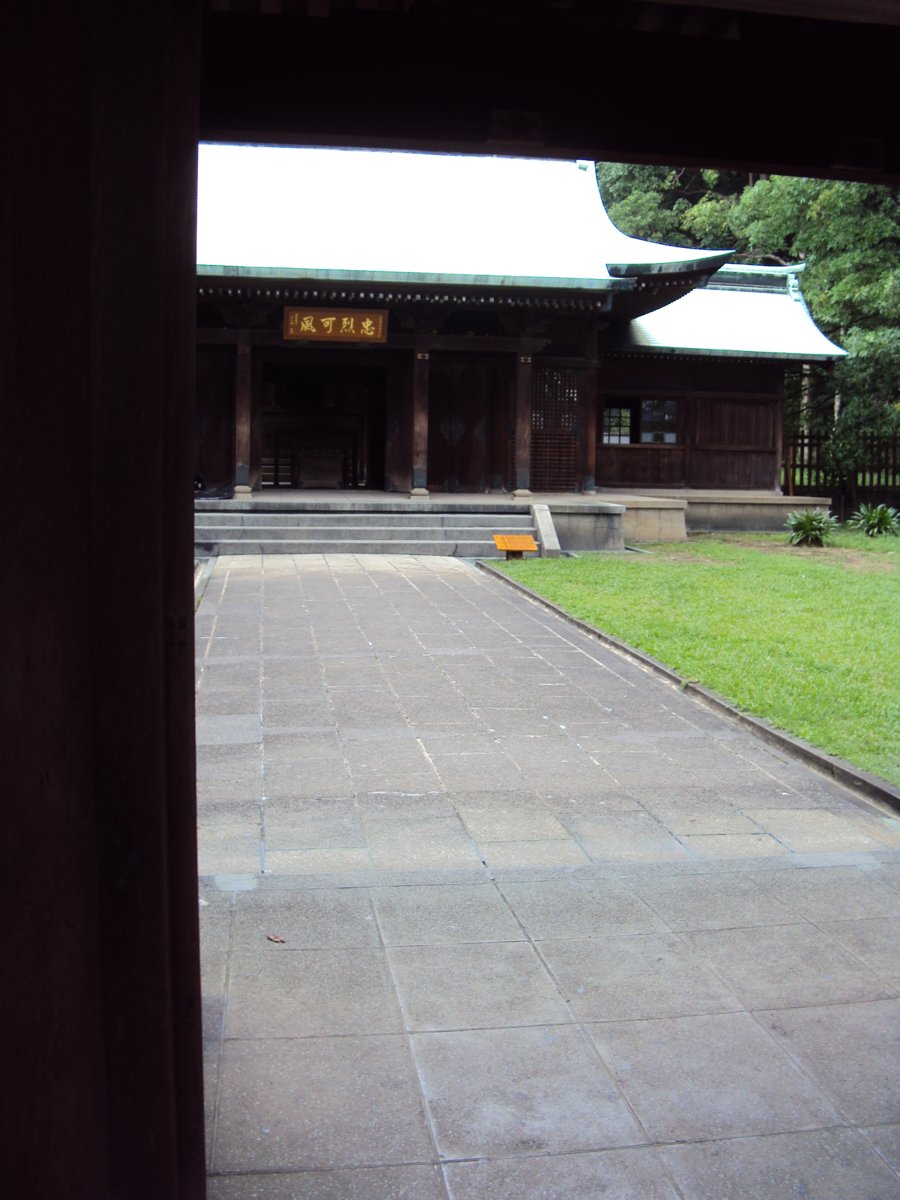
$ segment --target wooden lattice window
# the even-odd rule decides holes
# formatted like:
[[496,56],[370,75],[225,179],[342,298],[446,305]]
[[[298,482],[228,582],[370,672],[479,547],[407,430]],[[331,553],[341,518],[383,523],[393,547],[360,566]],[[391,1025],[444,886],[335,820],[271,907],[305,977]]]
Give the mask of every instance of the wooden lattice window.
[[533,383],[531,485],[533,490],[549,492],[568,492],[577,490],[578,420],[578,397],[581,372],[575,369],[546,367],[535,370]]

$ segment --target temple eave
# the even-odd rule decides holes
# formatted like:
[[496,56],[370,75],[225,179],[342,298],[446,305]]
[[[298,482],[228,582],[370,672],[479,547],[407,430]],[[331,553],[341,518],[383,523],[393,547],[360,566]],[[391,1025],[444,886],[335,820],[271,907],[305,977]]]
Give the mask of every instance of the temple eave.
[[614,262],[607,262],[606,266],[610,276],[617,279],[678,274],[683,275],[689,274],[710,276],[726,264],[732,251],[702,252],[696,256],[668,261]]

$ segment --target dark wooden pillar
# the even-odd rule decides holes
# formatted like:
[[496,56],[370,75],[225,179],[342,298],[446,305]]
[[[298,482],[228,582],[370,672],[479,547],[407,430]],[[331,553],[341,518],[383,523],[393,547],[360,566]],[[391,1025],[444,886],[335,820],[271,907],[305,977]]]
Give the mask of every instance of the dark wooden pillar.
[[597,411],[598,403],[597,391],[598,377],[597,350],[597,321],[592,321],[586,333],[584,350],[585,364],[579,380],[578,405],[578,424],[580,433],[579,456],[579,487],[582,492],[592,495],[596,490]]
[[530,498],[533,371],[532,355],[529,347],[521,347],[516,359],[515,392],[514,471],[514,495],[524,498]]
[[783,491],[783,485],[782,481],[784,452],[784,374],[783,370],[779,372],[777,388],[777,394],[772,404],[772,411],[774,452],[773,475],[773,490],[780,495]]
[[5,532],[0,658],[4,665],[0,720],[6,739],[2,875],[10,902],[4,914],[3,1060],[3,1176],[22,1196],[142,1200],[201,1200],[205,1193],[198,947],[193,710],[193,553],[195,226],[199,4],[184,0],[125,6],[108,0],[50,0],[42,4],[5,6],[1,37],[10,48],[4,82],[15,105],[5,124],[6,179],[2,194],[5,284],[0,293],[7,439],[40,473]]
[[427,497],[429,493],[427,488],[428,466],[427,458],[428,436],[430,338],[427,334],[421,333],[416,335],[413,369],[413,400],[411,497]]
[[678,437],[683,446],[683,464],[682,477],[687,488],[694,485],[693,448],[697,442],[699,417],[708,398],[698,394],[696,390],[696,375],[692,373],[690,388],[678,407]]
[[235,382],[235,464],[234,499],[248,499],[251,493],[252,417],[252,351],[249,331],[241,330],[238,334],[236,349]]
[[505,491],[508,483],[509,467],[509,445],[513,422],[511,417],[512,409],[513,376],[506,363],[501,367],[499,363],[493,367],[492,378],[489,487],[493,491]]

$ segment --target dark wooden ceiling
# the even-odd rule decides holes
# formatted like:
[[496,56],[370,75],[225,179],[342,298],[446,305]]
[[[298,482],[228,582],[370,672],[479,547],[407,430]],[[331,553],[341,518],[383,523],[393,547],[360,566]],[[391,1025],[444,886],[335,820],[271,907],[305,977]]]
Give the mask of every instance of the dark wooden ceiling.
[[633,0],[206,0],[203,31],[202,136],[206,139],[411,148],[721,166],[761,171],[900,183],[896,82],[900,51],[899,0],[715,0],[703,4]]

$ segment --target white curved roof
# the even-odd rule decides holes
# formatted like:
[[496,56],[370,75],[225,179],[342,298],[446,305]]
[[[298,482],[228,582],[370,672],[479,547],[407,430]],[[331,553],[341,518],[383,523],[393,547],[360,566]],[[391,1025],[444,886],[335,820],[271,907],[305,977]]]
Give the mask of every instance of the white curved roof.
[[[740,355],[811,361],[843,357],[846,352],[829,340],[816,326],[802,297],[795,275],[788,268],[777,271],[767,268],[729,266],[722,273],[727,279],[720,284],[715,276],[712,285],[692,292],[664,307],[632,320],[625,329],[624,340],[628,347],[680,354]],[[782,286],[767,288],[756,284],[780,274]]]
[[724,254],[657,245],[622,235],[609,220],[600,197],[593,164],[554,160],[359,150],[208,144],[200,146],[197,257],[204,274],[216,267],[268,268],[379,278],[609,288],[614,276],[712,269],[726,259]]

